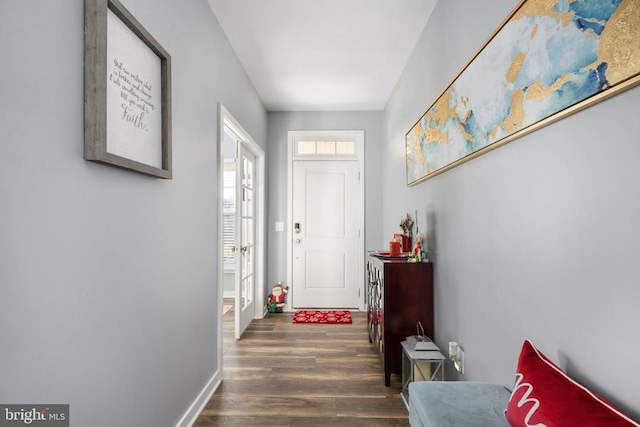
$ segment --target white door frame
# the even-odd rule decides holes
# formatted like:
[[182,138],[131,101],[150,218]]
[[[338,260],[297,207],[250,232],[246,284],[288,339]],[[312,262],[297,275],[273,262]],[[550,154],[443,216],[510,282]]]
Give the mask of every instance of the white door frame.
[[223,149],[225,124],[231,127],[235,132],[244,137],[247,147],[256,157],[256,170],[255,175],[257,180],[255,209],[256,209],[255,275],[254,286],[255,308],[254,318],[260,318],[264,316],[265,287],[264,283],[265,261],[265,153],[261,148],[221,103],[218,103],[218,142],[216,151],[218,159],[218,237],[218,341],[218,370],[222,373],[223,345],[223,318],[224,280],[223,245],[223,221],[224,217],[223,196],[223,184],[224,160]]
[[[337,155],[325,156],[315,155],[305,159],[310,160],[358,160],[359,181],[358,185],[359,199],[358,225],[359,229],[358,260],[358,305],[360,310],[364,310],[364,255],[365,251],[364,238],[365,215],[364,208],[365,203],[364,190],[364,130],[309,130],[305,131],[288,131],[287,178],[287,284],[291,285],[290,294],[295,293],[296,284],[292,282],[293,270],[293,160],[304,160],[304,156],[296,156],[295,145],[297,140],[314,141],[347,141],[354,140],[356,144],[356,150],[357,156],[342,157]],[[286,301],[285,310],[291,311],[292,296]]]

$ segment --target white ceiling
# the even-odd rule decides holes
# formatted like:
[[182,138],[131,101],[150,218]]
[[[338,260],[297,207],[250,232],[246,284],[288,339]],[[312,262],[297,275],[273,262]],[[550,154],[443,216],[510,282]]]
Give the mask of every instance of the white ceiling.
[[207,0],[268,111],[371,110],[383,109],[430,15],[437,0]]

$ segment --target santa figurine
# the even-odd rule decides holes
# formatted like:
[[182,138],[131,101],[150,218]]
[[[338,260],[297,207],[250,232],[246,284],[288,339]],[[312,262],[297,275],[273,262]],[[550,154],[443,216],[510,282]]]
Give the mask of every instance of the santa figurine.
[[415,243],[412,253],[412,259],[416,262],[428,261],[426,257],[426,253],[424,249],[423,251],[422,244],[422,237],[420,234],[416,234]]
[[420,233],[419,234],[417,210],[415,214],[416,220],[416,231],[415,244],[411,255],[411,259],[415,262],[428,261],[427,257],[426,252],[422,247],[422,237]]
[[289,290],[289,286],[288,285],[283,288],[280,281],[273,286],[271,295],[269,295],[268,300],[268,305],[275,306],[274,312],[278,313],[282,313],[285,303],[285,297]]

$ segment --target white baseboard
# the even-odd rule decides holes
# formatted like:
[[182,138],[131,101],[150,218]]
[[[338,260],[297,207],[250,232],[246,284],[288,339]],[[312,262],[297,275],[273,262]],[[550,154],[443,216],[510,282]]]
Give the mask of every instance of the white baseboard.
[[203,389],[177,424],[176,427],[190,427],[194,424],[206,405],[221,383],[220,371],[217,371],[209,380]]

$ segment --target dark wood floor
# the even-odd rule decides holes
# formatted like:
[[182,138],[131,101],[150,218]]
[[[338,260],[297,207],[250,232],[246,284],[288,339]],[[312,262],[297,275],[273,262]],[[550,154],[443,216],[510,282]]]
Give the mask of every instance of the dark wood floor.
[[194,425],[198,427],[227,426],[364,426],[371,427],[408,426],[408,413],[400,397],[400,377],[394,374],[391,387],[385,387],[380,357],[367,339],[366,313],[352,312],[353,325],[292,324],[293,313],[271,314],[260,320],[254,320],[240,340],[233,340],[233,309],[224,316],[224,338],[223,381]]

